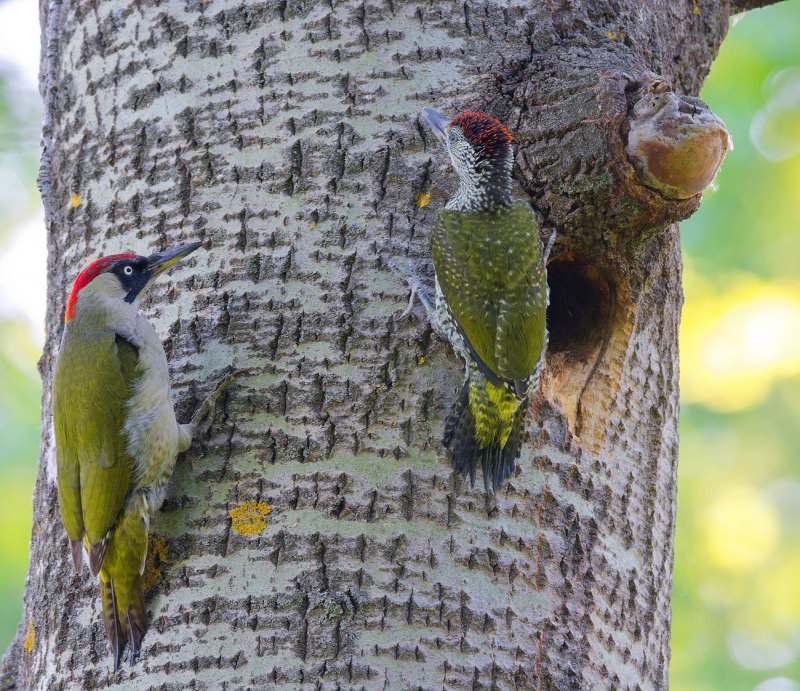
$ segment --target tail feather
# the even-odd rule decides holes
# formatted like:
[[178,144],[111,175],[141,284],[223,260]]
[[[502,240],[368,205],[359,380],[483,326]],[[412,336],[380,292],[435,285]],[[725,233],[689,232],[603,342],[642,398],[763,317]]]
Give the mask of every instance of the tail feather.
[[83,544],[82,540],[70,540],[71,556],[72,558],[73,568],[76,575],[80,575],[82,570],[83,558]]
[[476,425],[475,416],[469,404],[469,379],[464,385],[445,424],[444,445],[452,451],[454,469],[464,477],[469,477],[471,483],[474,487],[478,463],[481,465],[486,492],[494,492],[513,474],[521,449],[524,423],[527,412],[527,397],[522,400],[514,415],[511,431],[504,447],[495,439],[482,448],[476,436]]
[[116,596],[113,583],[109,577],[106,581],[107,575],[102,573],[100,582],[103,611],[103,615],[106,631],[114,661],[114,671],[116,672],[120,669],[121,656],[126,640],[124,635],[121,629]]
[[130,644],[130,664],[133,665],[140,654],[141,648],[141,643],[147,628],[147,616],[144,602],[143,589],[141,581],[141,577],[137,574],[132,585],[130,592],[130,600],[126,603],[127,607],[123,620],[125,624],[127,638]]
[[89,544],[89,564],[90,572],[93,577],[97,576],[103,564],[109,545],[112,534],[110,530],[99,542],[95,543]]
[[101,574],[101,590],[103,609],[103,615],[107,636],[114,661],[114,671],[118,671],[121,664],[122,654],[126,644],[130,644],[130,665],[134,664],[140,653],[142,640],[147,629],[147,618],[141,576],[137,573],[132,580],[126,579],[116,582],[102,569]]
[[147,551],[147,527],[140,508],[132,504],[127,507],[110,536],[107,552],[99,573],[103,587],[103,606],[106,629],[116,671],[119,667],[125,643],[130,644],[130,663],[134,664],[141,651],[141,643],[147,629],[147,617],[142,580],[143,561]]
[[511,432],[505,446],[501,447],[498,443],[494,443],[482,450],[481,462],[483,471],[484,483],[487,492],[492,491],[502,486],[505,481],[515,472],[516,460],[520,454],[522,442],[522,434],[527,408],[527,399],[525,399],[515,413]]
[[469,404],[469,383],[466,381],[445,424],[444,443],[453,453],[453,468],[464,477],[469,477],[472,487],[475,483],[477,464],[476,460],[481,453],[475,434],[475,419]]

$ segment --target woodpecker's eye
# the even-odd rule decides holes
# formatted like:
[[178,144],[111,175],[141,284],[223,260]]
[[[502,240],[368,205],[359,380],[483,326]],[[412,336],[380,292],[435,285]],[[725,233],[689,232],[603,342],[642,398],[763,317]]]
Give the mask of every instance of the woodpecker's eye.
[[451,143],[455,143],[458,139],[456,132],[452,131],[449,135],[449,140]]
[[125,275],[130,276],[132,275],[134,271],[132,266],[129,265],[124,267],[123,271]]

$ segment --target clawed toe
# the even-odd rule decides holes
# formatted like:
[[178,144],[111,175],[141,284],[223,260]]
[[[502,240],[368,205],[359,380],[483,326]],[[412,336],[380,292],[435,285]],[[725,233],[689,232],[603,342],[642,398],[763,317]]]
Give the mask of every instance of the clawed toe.
[[212,427],[215,417],[216,403],[232,382],[244,374],[250,371],[246,369],[237,370],[225,377],[205,399],[192,418],[190,423],[194,438],[198,433],[205,434]]
[[387,263],[394,272],[407,284],[410,289],[409,301],[407,307],[398,315],[394,317],[394,321],[399,321],[411,313],[417,299],[424,307],[428,314],[431,309],[431,303],[417,273],[414,260],[408,259],[408,273],[403,272],[394,260],[390,259]]

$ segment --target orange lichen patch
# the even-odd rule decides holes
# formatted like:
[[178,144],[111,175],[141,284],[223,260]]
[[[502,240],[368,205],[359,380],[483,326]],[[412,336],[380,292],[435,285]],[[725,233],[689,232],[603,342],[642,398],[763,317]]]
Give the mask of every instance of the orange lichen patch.
[[68,208],[73,209],[80,207],[82,201],[80,196],[74,193],[69,197]]
[[616,39],[624,40],[626,36],[625,32],[613,32],[609,31],[608,33],[607,31],[607,38],[610,40],[618,40]]
[[23,643],[24,649],[26,653],[32,653],[35,641],[35,637],[34,624],[33,619],[30,619],[28,625],[26,634]]
[[230,511],[229,514],[232,520],[232,529],[238,533],[250,537],[259,536],[266,528],[266,518],[271,512],[271,508],[267,503],[252,500],[249,502],[245,502]]
[[417,361],[417,364],[420,366],[424,365],[426,363],[426,359],[425,356],[420,356]]
[[145,591],[153,587],[161,576],[161,567],[169,562],[169,548],[164,538],[151,535],[148,544],[148,550],[144,570],[142,576],[142,586]]
[[697,15],[700,14],[700,10],[698,0],[693,0],[693,6],[692,10],[693,14]]
[[309,229],[315,229],[316,227],[316,223],[314,222],[309,223]]
[[431,198],[431,194],[428,192],[418,192],[416,195],[415,202],[418,208],[423,208],[429,205]]

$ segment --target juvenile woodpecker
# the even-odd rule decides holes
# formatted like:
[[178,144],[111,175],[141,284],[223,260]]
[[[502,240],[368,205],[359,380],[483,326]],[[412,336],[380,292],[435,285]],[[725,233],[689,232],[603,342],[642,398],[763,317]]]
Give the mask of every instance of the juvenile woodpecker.
[[415,277],[411,279],[412,297],[418,294],[436,331],[449,342],[466,363],[464,385],[445,426],[444,443],[452,451],[454,467],[474,484],[477,465],[481,464],[486,491],[495,491],[513,472],[520,450],[529,397],[538,383],[547,342],[546,311],[548,300],[546,260],[554,238],[543,248],[534,214],[529,204],[511,200],[513,152],[511,135],[504,125],[487,113],[465,112],[452,119],[426,107],[422,116],[446,149],[460,181],[457,192],[437,215],[432,228],[432,253],[436,279],[436,300],[434,308]]
[[63,522],[71,542],[72,560],[76,574],[81,572],[83,543],[87,549],[90,574],[99,575],[104,620],[116,671],[126,642],[130,644],[131,665],[135,662],[147,624],[141,579],[147,552],[149,521],[162,504],[178,453],[189,448],[196,429],[213,415],[214,405],[232,377],[225,379],[201,406],[189,424],[178,424],[172,404],[168,367],[164,349],[152,325],[138,313],[139,298],[162,272],[197,249],[201,243],[193,243],[147,257],[130,254],[116,254],[95,260],[77,276],[67,303],[64,329],[53,384],[53,415],[56,449],[58,491]]

